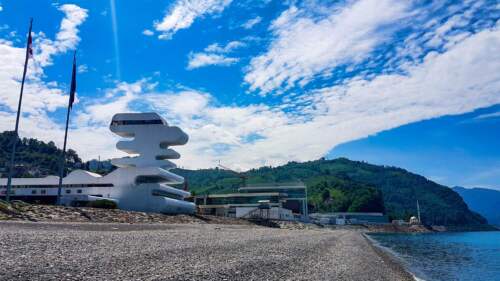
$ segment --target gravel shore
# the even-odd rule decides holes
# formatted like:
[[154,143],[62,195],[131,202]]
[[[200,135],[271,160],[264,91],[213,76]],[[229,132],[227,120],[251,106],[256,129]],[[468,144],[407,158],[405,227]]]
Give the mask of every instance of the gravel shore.
[[377,253],[359,231],[349,230],[304,229],[300,230],[278,229],[246,225],[184,224],[132,224],[0,222],[0,259],[1,269],[0,280],[399,280],[414,280],[398,264]]

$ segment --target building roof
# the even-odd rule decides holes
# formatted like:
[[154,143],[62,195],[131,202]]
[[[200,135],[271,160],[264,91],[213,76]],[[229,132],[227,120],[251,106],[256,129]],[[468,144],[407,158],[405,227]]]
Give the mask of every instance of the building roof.
[[[229,203],[225,204],[206,204],[208,205],[201,204],[197,205],[198,208],[205,209],[221,208],[236,207],[257,207],[261,205],[260,203],[242,203],[240,204]],[[278,203],[267,203],[268,205],[273,207],[277,207],[282,206]]]
[[267,184],[249,185],[244,187],[240,187],[238,190],[241,192],[245,191],[249,192],[250,191],[254,191],[275,190],[285,190],[298,189],[296,190],[306,189],[305,185],[301,183],[290,183],[282,184],[270,183],[272,184]]
[[[103,182],[104,177],[98,174],[83,170],[74,170],[65,177],[63,179],[63,184],[78,184],[99,183]],[[46,177],[40,178],[12,178],[12,185],[57,185],[60,177],[51,175]],[[0,185],[7,185],[7,178],[0,178]]]
[[65,177],[65,179],[85,179],[94,180],[97,178],[101,178],[102,176],[96,173],[91,172],[83,170],[74,170]]
[[285,187],[294,188],[292,187],[299,188],[303,188],[305,187],[304,183],[303,183],[299,181],[296,181],[292,182],[276,182],[258,183],[248,184],[244,187],[241,188],[274,188]]
[[384,214],[383,213],[375,212],[334,212],[330,213],[313,213],[309,215],[312,217],[327,217],[346,216],[384,216]]
[[203,198],[206,196],[209,198],[221,198],[240,197],[246,197],[265,196],[285,196],[285,194],[284,193],[274,192],[268,192],[264,193],[240,193],[220,194],[200,195],[196,196],[196,198]]
[[163,124],[167,125],[167,123],[159,114],[152,112],[148,113],[119,113],[114,115],[112,119],[112,121],[125,121],[138,120],[136,121],[143,120],[161,120]]

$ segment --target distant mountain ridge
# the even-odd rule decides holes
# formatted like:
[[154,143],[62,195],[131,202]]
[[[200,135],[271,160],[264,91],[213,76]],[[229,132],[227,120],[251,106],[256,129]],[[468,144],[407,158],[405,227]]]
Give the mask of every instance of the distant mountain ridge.
[[498,226],[500,226],[500,191],[491,189],[481,188],[466,188],[457,186],[452,188],[456,192],[462,197],[470,209],[480,214],[488,220],[488,223]]
[[[301,163],[293,162],[277,167],[265,167],[249,170],[245,174],[248,178],[246,183],[290,182],[300,180],[308,186],[310,208],[321,211],[354,210],[384,211],[392,219],[407,219],[411,216],[417,214],[416,201],[419,201],[423,223],[431,225],[465,226],[486,225],[486,220],[480,215],[471,211],[461,197],[455,192],[449,188],[431,181],[419,175],[414,174],[400,168],[374,165],[344,158],[330,160],[323,159]],[[188,179],[190,190],[198,194],[215,193],[227,193],[236,191],[242,184],[242,180],[232,172],[218,169],[189,170],[176,168],[175,172]],[[382,203],[379,196],[383,198]]]

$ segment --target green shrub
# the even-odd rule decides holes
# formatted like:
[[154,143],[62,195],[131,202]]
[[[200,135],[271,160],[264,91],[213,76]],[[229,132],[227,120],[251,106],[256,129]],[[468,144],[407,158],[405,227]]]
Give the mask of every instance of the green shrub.
[[12,211],[11,208],[10,204],[7,202],[3,200],[0,200],[0,212],[8,213]]
[[13,206],[9,203],[5,201],[1,200],[0,201],[0,213],[3,213],[7,215],[15,215],[19,214],[19,211],[13,208]]
[[108,209],[116,209],[117,207],[117,206],[116,202],[109,200],[103,199],[101,200],[91,201],[87,203],[87,207],[97,208]]
[[13,200],[11,203],[12,207],[14,207],[14,208],[19,210],[23,210],[30,205],[30,204],[20,200]]

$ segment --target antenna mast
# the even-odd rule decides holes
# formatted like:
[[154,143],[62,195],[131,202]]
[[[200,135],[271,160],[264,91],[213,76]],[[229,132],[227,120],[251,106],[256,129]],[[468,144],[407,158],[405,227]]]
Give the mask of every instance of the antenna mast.
[[417,199],[417,206],[418,220],[420,224],[421,222],[421,216],[420,211],[419,202]]
[[232,172],[238,176],[238,177],[242,179],[242,186],[246,186],[246,182],[248,178],[248,176],[243,173],[239,172],[238,172],[227,167],[221,164],[219,159],[218,167],[223,168],[221,169],[226,170]]

